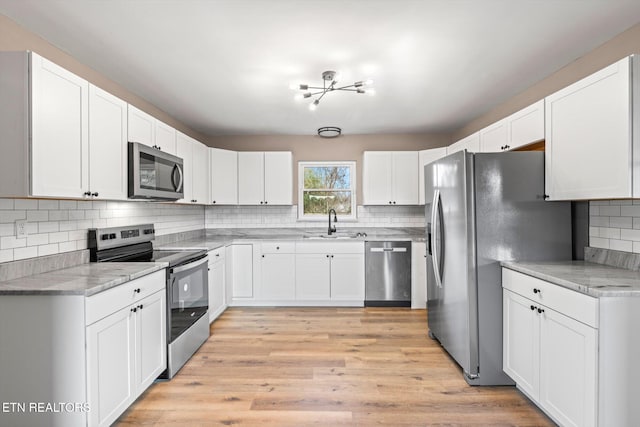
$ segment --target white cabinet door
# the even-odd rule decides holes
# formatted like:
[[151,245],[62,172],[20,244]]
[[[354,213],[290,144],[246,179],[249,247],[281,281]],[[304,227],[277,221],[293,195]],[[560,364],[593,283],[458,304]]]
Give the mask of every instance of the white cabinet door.
[[365,288],[364,283],[364,254],[333,254],[331,257],[331,300],[340,300],[364,301]]
[[107,199],[122,200],[127,199],[127,103],[93,85],[89,85],[89,192],[98,193],[96,197]]
[[630,58],[628,57],[545,98],[545,151],[546,193],[550,200],[606,199],[632,197],[631,178],[631,113]]
[[582,323],[549,309],[541,313],[540,344],[540,403],[562,426],[582,426],[587,427],[596,425],[597,355],[598,351],[596,330]]
[[329,300],[331,296],[330,289],[330,255],[326,254],[296,254],[296,264],[295,268],[296,272],[296,299],[303,300]]
[[134,370],[135,356],[135,333],[133,324],[135,314],[127,307],[87,327],[87,340],[88,400],[91,410],[88,414],[90,426],[110,426],[135,398]]
[[392,204],[393,193],[392,182],[392,171],[391,152],[382,152],[366,151],[363,156],[363,203],[366,205],[387,205]]
[[192,196],[195,201],[194,203],[205,204],[210,204],[209,193],[209,184],[210,180],[209,173],[209,156],[208,147],[197,141],[193,140],[192,151],[192,190]]
[[500,152],[506,150],[508,145],[508,124],[506,119],[503,119],[483,129],[479,132],[480,142],[480,152]]
[[227,252],[228,258],[226,258],[228,267],[226,271],[228,274],[227,278],[231,291],[231,298],[253,298],[253,244],[235,244],[230,246],[230,252]]
[[260,298],[267,300],[293,300],[296,298],[295,289],[295,254],[274,254],[268,253],[262,254],[261,265],[261,273]]
[[[425,202],[425,197],[424,166],[447,155],[447,147],[442,147],[440,148],[431,149],[419,151],[419,172],[418,176],[419,182],[419,204],[424,206]],[[431,200],[428,202],[431,203]]]
[[238,153],[234,151],[214,148],[210,148],[211,192],[211,203],[221,205],[233,205],[238,204]]
[[178,200],[178,202],[185,203],[193,203],[193,151],[194,141],[188,136],[179,132],[176,137],[176,155],[183,159],[183,185],[184,195],[183,199]]
[[161,150],[165,152],[173,155],[177,155],[177,139],[176,141],[177,134],[176,130],[172,127],[154,118],[155,128],[155,145]]
[[264,204],[264,152],[238,152],[238,203],[241,205],[257,205]]
[[509,116],[507,120],[508,124],[508,145],[507,149],[515,149],[528,144],[545,139],[544,116],[544,100],[541,100]]
[[394,205],[417,205],[419,201],[418,191],[419,187],[418,155],[418,151],[398,151],[392,153],[392,175],[393,197],[392,201]]
[[503,369],[531,398],[538,399],[540,386],[540,354],[539,350],[540,332],[540,319],[533,302],[508,290],[503,289]]
[[480,137],[479,132],[477,132],[460,140],[454,143],[447,147],[447,155],[460,151],[465,149],[470,152],[480,152]]
[[31,192],[32,196],[82,197],[89,188],[88,91],[88,82],[72,73],[33,53],[31,53],[31,82],[32,98],[31,123],[32,129],[30,150],[32,171]]
[[426,242],[412,242],[411,246],[412,262],[411,267],[412,271],[411,302],[411,308],[416,309],[426,309],[427,291],[426,258]]
[[292,180],[292,152],[264,152],[264,200],[265,204],[274,205],[292,205],[292,200],[293,187]]
[[226,305],[226,301],[225,290],[226,286],[225,281],[225,261],[224,256],[220,257],[221,254],[224,254],[224,250],[217,250],[209,252],[209,272],[208,276],[209,288],[209,323],[213,322],[222,312]]
[[161,290],[141,300],[135,307],[135,328],[136,356],[135,360],[136,384],[136,395],[141,394],[166,368],[167,359],[166,350],[166,290]]
[[156,138],[155,137],[156,119],[150,115],[129,104],[128,107],[128,142],[136,142],[144,144],[148,146],[154,146]]

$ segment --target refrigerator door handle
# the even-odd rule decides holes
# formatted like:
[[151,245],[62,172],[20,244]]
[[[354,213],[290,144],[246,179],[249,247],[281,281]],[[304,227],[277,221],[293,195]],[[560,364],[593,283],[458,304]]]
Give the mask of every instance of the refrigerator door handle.
[[442,244],[442,228],[440,210],[441,212],[441,205],[440,190],[434,190],[434,196],[432,206],[431,221],[433,229],[432,230],[431,237],[432,259],[436,281],[436,285],[440,288],[442,288],[441,264],[442,260],[440,258],[440,249],[443,247],[437,245],[436,239],[440,234],[440,241]]

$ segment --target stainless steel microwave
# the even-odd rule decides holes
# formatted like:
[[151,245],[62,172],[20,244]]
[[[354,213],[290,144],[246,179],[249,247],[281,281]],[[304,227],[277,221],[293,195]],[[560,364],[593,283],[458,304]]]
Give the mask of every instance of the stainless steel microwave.
[[128,142],[128,197],[134,199],[177,200],[183,198],[184,194],[183,184],[184,180],[183,159],[137,142]]

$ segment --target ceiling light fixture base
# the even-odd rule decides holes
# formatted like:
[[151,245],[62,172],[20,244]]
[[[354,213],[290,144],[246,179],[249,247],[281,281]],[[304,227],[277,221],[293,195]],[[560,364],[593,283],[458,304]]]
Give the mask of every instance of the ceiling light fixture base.
[[341,128],[333,126],[326,126],[324,127],[320,127],[317,131],[318,135],[323,138],[335,138],[341,135]]

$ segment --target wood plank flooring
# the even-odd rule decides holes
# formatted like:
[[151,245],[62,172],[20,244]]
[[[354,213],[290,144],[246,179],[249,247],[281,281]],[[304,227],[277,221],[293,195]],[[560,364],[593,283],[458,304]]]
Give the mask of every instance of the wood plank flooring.
[[231,308],[212,324],[210,338],[171,381],[155,383],[115,424],[120,427],[146,425],[171,426],[423,426],[433,425],[496,426],[554,426],[551,421],[513,387],[469,387],[462,377],[461,370],[438,344],[427,337],[426,311],[401,308]]

